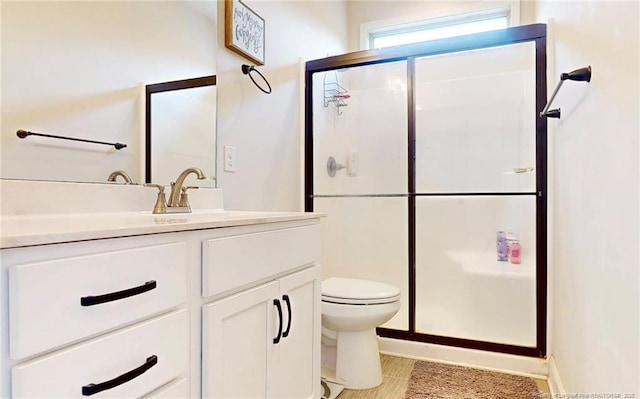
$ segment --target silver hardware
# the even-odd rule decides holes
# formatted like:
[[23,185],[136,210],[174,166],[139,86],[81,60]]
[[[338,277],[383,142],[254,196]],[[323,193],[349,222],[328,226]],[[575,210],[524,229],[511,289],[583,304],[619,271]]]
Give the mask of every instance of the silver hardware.
[[117,171],[112,172],[108,177],[107,181],[111,182],[115,182],[117,177],[119,176],[123,177],[123,178],[127,184],[134,184],[134,183],[130,176],[125,171],[121,170],[117,170]]
[[[171,182],[171,191],[168,204],[167,202],[168,208],[180,207],[179,200],[183,185],[185,180],[189,174],[195,174],[200,181],[206,178],[202,170],[196,167],[192,167],[185,170],[179,175],[175,182]],[[189,210],[185,210],[182,212],[190,212],[190,208]]]
[[517,174],[531,172],[535,169],[532,167],[515,167],[517,168],[513,168],[513,172]]
[[331,178],[335,176],[337,171],[345,168],[345,166],[336,162],[334,157],[330,156],[327,161],[327,172]]

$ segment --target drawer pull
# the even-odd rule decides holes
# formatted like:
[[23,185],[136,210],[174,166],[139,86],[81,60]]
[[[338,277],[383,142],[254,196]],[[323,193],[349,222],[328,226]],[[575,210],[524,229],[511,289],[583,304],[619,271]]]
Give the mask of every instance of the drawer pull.
[[286,303],[288,312],[288,320],[286,330],[282,333],[282,337],[285,338],[289,335],[291,324],[292,315],[290,299],[288,295],[286,294],[284,295],[283,296],[283,301]]
[[156,280],[151,280],[140,286],[120,291],[97,296],[93,296],[81,297],[81,306],[91,306],[99,304],[113,301],[141,294],[148,291],[155,289],[157,286]]
[[89,384],[82,387],[82,396],[90,396],[95,394],[121,385],[134,379],[147,371],[158,363],[158,359],[156,355],[152,355],[146,359],[146,363],[137,368],[108,381],[97,384]]
[[282,334],[283,324],[283,320],[282,316],[283,316],[282,312],[282,308],[279,300],[274,298],[273,303],[276,307],[278,312],[279,322],[279,328],[277,336],[273,339],[273,344],[278,344],[280,341]]

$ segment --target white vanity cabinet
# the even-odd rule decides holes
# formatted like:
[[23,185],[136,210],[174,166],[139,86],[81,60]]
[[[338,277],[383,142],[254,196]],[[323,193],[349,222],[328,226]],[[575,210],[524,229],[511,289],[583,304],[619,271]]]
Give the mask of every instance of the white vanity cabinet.
[[[318,398],[320,385],[319,361],[320,335],[320,299],[319,226],[315,225],[211,240],[203,244],[203,289],[204,293],[217,293],[233,287],[255,286],[204,305],[202,310],[203,342],[202,397],[207,398],[287,398],[291,399]],[[214,277],[208,284],[207,275]]]
[[[211,225],[197,214],[191,219],[183,216],[151,217],[148,225],[131,228],[131,224],[145,219],[136,214],[133,222],[122,221],[126,235],[114,230],[108,234],[78,242],[78,231],[49,239],[41,234],[32,241],[17,234],[10,239],[25,246],[5,247],[0,251],[2,271],[0,301],[1,320],[0,397],[13,398],[198,398],[320,398],[320,233],[319,216],[300,214],[239,213],[236,220],[232,214],[213,215]],[[59,242],[70,236],[72,242]]]
[[151,396],[178,380],[189,378],[189,312],[187,308],[187,243],[174,235],[166,235],[159,240],[148,237],[93,241],[2,250],[3,284],[8,291],[3,308],[3,332],[8,332],[8,340],[3,338],[3,390],[10,386],[10,398],[81,398],[89,396],[115,398]]

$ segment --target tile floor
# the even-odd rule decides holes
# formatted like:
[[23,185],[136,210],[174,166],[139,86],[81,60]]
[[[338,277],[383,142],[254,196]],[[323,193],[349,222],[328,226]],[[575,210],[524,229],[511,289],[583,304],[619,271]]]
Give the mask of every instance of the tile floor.
[[[353,390],[345,389],[338,397],[338,399],[403,399],[407,388],[415,360],[385,355],[381,355],[381,361],[383,376],[383,383],[376,388],[364,390]],[[549,389],[545,380],[541,380],[535,379],[536,383],[541,392],[549,393]]]

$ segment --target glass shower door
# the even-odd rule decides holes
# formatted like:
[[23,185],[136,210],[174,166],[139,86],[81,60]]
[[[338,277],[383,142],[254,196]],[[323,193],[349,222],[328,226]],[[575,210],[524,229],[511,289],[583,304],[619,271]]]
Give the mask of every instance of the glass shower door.
[[323,277],[342,277],[374,280],[397,286],[401,291],[401,308],[394,318],[386,323],[384,327],[402,330],[408,329],[409,302],[408,279],[408,219],[407,80],[407,62],[401,61],[313,73],[313,177],[314,187],[313,210],[328,214],[322,222],[322,252]]
[[[419,58],[415,58],[415,285],[416,289],[415,332],[431,335],[528,347],[536,347],[536,63],[534,41],[516,44]],[[496,239],[500,231],[510,239],[511,258],[498,260]]]

